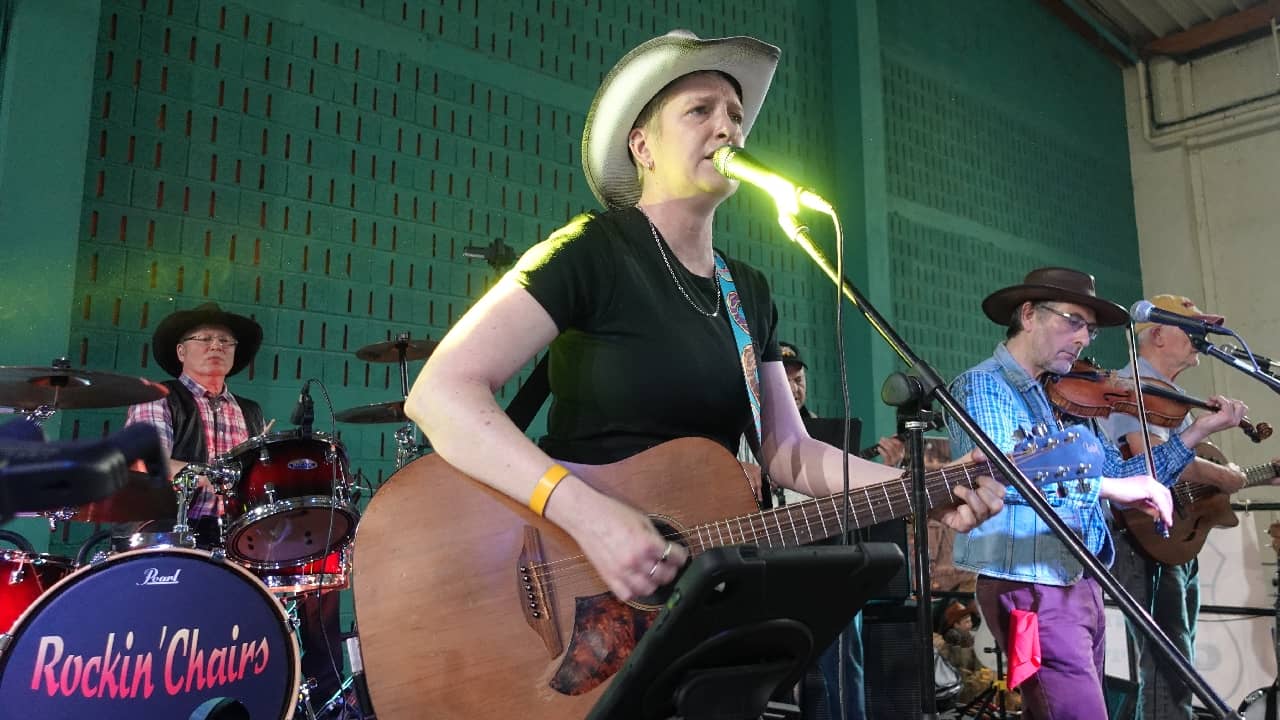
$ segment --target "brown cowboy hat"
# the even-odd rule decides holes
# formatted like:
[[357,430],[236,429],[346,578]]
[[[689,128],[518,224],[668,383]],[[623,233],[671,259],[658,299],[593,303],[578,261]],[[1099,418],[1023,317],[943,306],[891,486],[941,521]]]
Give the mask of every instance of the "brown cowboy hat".
[[152,343],[152,353],[157,364],[169,374],[177,378],[182,373],[182,363],[178,360],[176,348],[179,343],[191,329],[203,325],[219,325],[227,327],[238,343],[235,349],[234,361],[227,376],[235,375],[249,365],[261,346],[263,335],[262,327],[251,318],[222,310],[216,303],[206,303],[193,309],[175,312],[161,320],[153,334]]
[[981,624],[981,616],[976,601],[971,601],[966,604],[953,598],[944,606],[936,629],[939,633],[943,633],[952,628],[966,616],[971,616],[975,631]]
[[1068,302],[1091,308],[1095,311],[1098,325],[1104,327],[1125,325],[1129,319],[1128,311],[1122,306],[1096,296],[1094,276],[1068,268],[1046,267],[1029,271],[1022,284],[1006,287],[991,294],[982,302],[982,308],[987,317],[997,324],[1007,325],[1015,309],[1025,302],[1050,301]]

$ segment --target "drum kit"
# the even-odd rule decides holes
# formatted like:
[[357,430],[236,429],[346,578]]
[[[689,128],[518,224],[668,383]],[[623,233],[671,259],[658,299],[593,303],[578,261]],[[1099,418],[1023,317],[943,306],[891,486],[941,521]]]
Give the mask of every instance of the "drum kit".
[[[21,535],[0,529],[0,538],[16,548],[0,550],[0,697],[26,699],[31,717],[218,717],[211,711],[238,702],[254,718],[317,718],[301,675],[295,603],[306,596],[349,588],[358,512],[346,450],[340,438],[305,427],[275,432],[264,431],[205,464],[189,464],[166,486],[139,472],[116,494],[90,504],[37,513],[52,525],[70,520],[108,525],[88,539],[75,559],[40,553]],[[144,379],[96,371],[74,370],[63,359],[48,367],[0,367],[0,406],[40,424],[61,410],[117,407],[153,401],[166,396],[165,387]],[[346,423],[396,423],[396,469],[430,449],[405,414],[403,399],[335,411],[334,420]],[[428,357],[436,343],[403,336],[362,348],[355,354],[366,362],[399,364],[403,397],[408,395],[408,363]],[[199,486],[211,488],[226,512],[218,519],[215,545],[198,544],[186,512]],[[96,545],[109,538],[109,550],[92,552]],[[340,703],[341,690],[325,707]]]

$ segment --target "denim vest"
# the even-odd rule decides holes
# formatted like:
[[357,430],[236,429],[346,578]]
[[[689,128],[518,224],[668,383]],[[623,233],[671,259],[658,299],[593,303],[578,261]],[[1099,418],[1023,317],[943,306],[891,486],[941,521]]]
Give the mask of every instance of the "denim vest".
[[[1016,490],[1008,486],[1004,510],[973,530],[956,538],[953,557],[957,566],[996,578],[1063,586],[1071,584],[1083,577],[1083,567]],[[1041,385],[1016,362],[1003,343],[998,345],[993,356],[958,377],[951,386],[956,398],[1003,451],[1011,452],[1015,443],[1012,432],[1016,427],[1029,431],[1034,424],[1043,423],[1053,430],[1061,427]],[[1069,482],[1061,485],[1066,497],[1053,490],[1044,493],[1048,502],[1069,528],[1084,540],[1086,547],[1108,567],[1114,558],[1114,549],[1099,499],[1100,482],[1095,478],[1085,483]],[[959,457],[974,448],[974,443],[957,425],[948,422],[953,456]]]

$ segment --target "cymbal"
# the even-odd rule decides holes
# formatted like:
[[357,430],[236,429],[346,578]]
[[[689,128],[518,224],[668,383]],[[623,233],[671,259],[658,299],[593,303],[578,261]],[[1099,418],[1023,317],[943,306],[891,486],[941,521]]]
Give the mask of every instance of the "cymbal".
[[367,362],[384,363],[400,362],[399,348],[404,347],[406,361],[413,361],[427,358],[439,343],[432,340],[416,340],[406,339],[388,341],[365,346],[357,350],[355,354],[358,358]]
[[177,497],[172,487],[169,483],[155,484],[148,474],[130,470],[128,483],[113,495],[77,508],[71,519],[76,521],[111,523],[153,520],[173,520],[177,513]]
[[0,366],[0,406],[29,410],[44,406],[60,409],[78,409],[101,408],[131,405],[153,401],[164,397],[169,393],[164,386],[146,379],[112,373],[50,366]]
[[334,419],[341,422],[362,424],[401,423],[406,422],[408,418],[404,411],[404,400],[397,400],[360,406],[339,411],[334,414]]

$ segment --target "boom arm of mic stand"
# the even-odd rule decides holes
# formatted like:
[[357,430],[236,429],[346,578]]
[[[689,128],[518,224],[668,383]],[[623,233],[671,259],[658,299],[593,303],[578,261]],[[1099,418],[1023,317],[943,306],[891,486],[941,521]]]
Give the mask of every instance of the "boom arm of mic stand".
[[847,279],[841,277],[809,235],[806,227],[798,225],[794,219],[780,217],[780,223],[789,237],[799,245],[866,319],[872,327],[907,365],[917,371],[926,392],[945,408],[987,457],[1019,492],[1069,551],[1116,602],[1129,620],[1150,640],[1176,673],[1216,716],[1224,719],[1238,717],[1196,671],[1187,659],[1178,652],[1150,616],[1116,580],[1054,511],[1038,490],[997,446],[947,390],[941,378],[934,369],[917,356],[886,320]]

